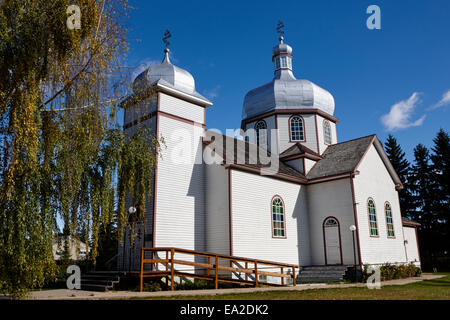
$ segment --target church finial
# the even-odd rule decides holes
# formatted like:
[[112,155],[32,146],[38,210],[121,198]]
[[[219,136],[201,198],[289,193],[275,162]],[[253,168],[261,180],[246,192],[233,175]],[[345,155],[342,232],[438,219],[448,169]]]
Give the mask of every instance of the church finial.
[[277,25],[277,33],[281,34],[280,35],[279,39],[280,43],[283,43],[284,38],[283,36],[284,32],[283,28],[285,27],[282,21],[279,21]]
[[165,32],[163,39],[163,41],[165,44],[165,50],[164,48],[165,56],[163,62],[170,63],[169,54],[170,51],[168,47],[170,44],[171,43],[167,40],[172,36],[169,30],[167,29]]

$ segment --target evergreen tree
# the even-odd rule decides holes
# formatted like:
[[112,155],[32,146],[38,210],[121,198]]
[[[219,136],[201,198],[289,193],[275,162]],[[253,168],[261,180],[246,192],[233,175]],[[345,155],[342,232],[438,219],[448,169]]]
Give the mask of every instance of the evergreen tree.
[[430,161],[430,157],[429,150],[424,145],[420,144],[414,148],[414,163],[411,169],[410,182],[410,189],[412,192],[412,203],[415,209],[414,213],[412,213],[412,218],[421,224],[421,230],[433,230],[436,225],[435,207],[436,191],[437,187],[434,175]]
[[439,231],[443,237],[443,241],[448,245],[442,250],[449,252],[450,234],[450,223],[449,219],[450,211],[450,135],[441,128],[433,141],[435,146],[432,149],[433,153],[431,156],[433,172],[434,172],[438,186],[437,191],[437,196],[438,194],[436,212],[439,223]]
[[410,163],[405,159],[405,154],[398,143],[395,137],[393,137],[390,133],[385,144],[385,148],[389,159],[397,173],[404,187],[403,189],[399,190],[399,197],[400,205],[402,216],[410,217],[413,212],[414,208],[412,204],[412,198],[410,190],[409,176],[410,172]]
[[415,213],[411,217],[422,225],[419,228],[419,238],[420,250],[424,267],[427,268],[435,266],[435,257],[440,250],[441,238],[438,229],[438,222],[436,209],[438,197],[437,188],[436,177],[430,162],[430,154],[428,149],[423,145],[419,143],[414,150],[414,155],[415,159],[411,170],[410,183],[410,188],[412,192],[412,202],[415,208]]

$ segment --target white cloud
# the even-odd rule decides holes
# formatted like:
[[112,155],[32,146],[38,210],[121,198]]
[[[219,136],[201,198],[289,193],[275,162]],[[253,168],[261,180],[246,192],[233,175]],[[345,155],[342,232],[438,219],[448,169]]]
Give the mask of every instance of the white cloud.
[[433,110],[450,104],[450,89],[444,93],[441,100],[437,103],[426,110]]
[[134,81],[137,76],[145,70],[150,67],[161,63],[161,61],[155,60],[146,59],[138,65],[138,67],[132,72],[131,77],[132,81]]
[[416,106],[421,102],[419,96],[419,92],[414,92],[411,97],[406,100],[401,101],[397,103],[392,106],[389,113],[382,116],[381,121],[385,127],[387,131],[392,131],[412,127],[421,126],[425,119],[426,115],[424,115],[420,118],[414,121],[410,120]]
[[216,98],[219,94],[219,90],[221,87],[220,85],[216,85],[214,88],[207,90],[204,91],[204,94],[207,98],[212,99]]

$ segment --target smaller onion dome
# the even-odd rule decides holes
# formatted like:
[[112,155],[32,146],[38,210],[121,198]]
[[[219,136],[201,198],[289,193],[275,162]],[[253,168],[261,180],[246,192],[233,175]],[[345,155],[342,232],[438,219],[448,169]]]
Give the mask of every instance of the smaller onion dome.
[[186,93],[195,93],[195,81],[193,77],[189,72],[174,65],[170,61],[169,54],[170,50],[166,47],[164,59],[161,64],[149,67],[136,77],[133,83],[133,88],[134,92],[147,88],[159,80],[164,80],[175,88]]
[[285,43],[282,34],[279,38],[279,44],[273,47],[273,53],[272,60],[274,63],[274,77],[272,81],[249,91],[245,96],[244,101],[242,115],[242,120],[250,118],[272,111],[279,109],[316,109],[324,112],[332,116],[335,108],[334,98],[328,91],[305,79],[296,79],[292,70],[292,47]]
[[283,54],[292,56],[292,47],[287,44],[284,43],[284,37],[282,36],[281,35],[279,39],[280,43],[278,45],[274,46],[273,51],[273,55],[272,59],[274,59],[276,56],[281,55]]

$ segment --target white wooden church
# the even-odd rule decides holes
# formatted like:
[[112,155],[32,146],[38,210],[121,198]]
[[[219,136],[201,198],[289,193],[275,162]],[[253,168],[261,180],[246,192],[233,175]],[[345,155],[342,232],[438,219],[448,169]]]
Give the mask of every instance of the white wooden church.
[[[196,91],[194,78],[190,73],[172,64],[167,46],[162,64],[149,67],[137,77],[133,83],[134,99],[124,101],[124,129],[127,135],[134,134],[139,126],[147,126],[159,138],[164,138],[165,145],[160,152],[154,174],[154,188],[148,202],[144,223],[133,242],[127,232],[124,243],[118,250],[118,270],[139,270],[141,247],[172,247],[295,264],[300,266],[353,265],[355,261],[357,265],[413,262],[420,267],[420,257],[415,223],[401,218],[398,194],[402,184],[375,134],[343,142],[338,141],[334,98],[329,92],[308,80],[295,78],[292,65],[292,49],[281,36],[273,51],[274,76],[270,82],[249,91],[244,99],[241,130],[248,133],[244,138],[228,137],[206,130],[206,110],[213,104]],[[277,161],[276,170],[272,170],[250,152],[256,148],[269,151],[271,158]],[[187,152],[180,151],[180,144],[188,145]],[[216,161],[210,162],[205,155],[213,155]],[[149,95],[151,87],[157,92]],[[213,143],[222,140],[222,144]]]

